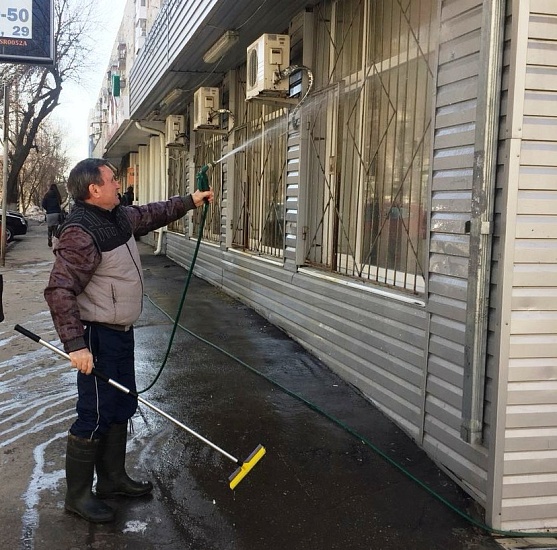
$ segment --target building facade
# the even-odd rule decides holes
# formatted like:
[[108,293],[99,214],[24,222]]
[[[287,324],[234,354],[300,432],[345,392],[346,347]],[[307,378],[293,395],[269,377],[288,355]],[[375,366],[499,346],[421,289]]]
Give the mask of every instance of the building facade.
[[[288,0],[272,5],[251,0],[165,1],[145,24],[146,37],[125,67],[129,108],[94,151],[119,165],[125,184],[133,184],[140,204],[191,190],[198,170],[210,162],[215,199],[204,224],[196,274],[250,305],[293,337],[361,391],[400,426],[485,509],[486,522],[495,529],[528,531],[557,530],[557,300],[557,56],[557,3],[552,0],[332,0],[302,2]],[[201,222],[199,212],[146,238],[154,247],[182,265],[190,264]],[[133,18],[127,24],[134,37],[138,26]]]

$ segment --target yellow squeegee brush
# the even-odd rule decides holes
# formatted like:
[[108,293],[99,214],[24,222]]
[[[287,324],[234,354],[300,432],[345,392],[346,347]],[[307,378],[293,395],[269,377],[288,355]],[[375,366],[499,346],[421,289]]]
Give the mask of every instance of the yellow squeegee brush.
[[260,444],[256,448],[240,466],[240,467],[235,470],[232,475],[228,478],[230,482],[230,488],[234,489],[240,482],[253,468],[265,454],[266,452],[265,448]]

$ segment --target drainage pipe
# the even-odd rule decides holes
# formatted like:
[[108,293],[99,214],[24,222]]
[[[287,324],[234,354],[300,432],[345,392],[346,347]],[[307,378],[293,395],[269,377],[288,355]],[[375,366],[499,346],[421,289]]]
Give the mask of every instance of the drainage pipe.
[[481,52],[479,66],[483,68],[479,73],[474,160],[472,188],[471,218],[467,226],[470,236],[469,269],[468,275],[463,398],[461,437],[467,442],[474,445],[482,443],[485,382],[487,354],[487,342],[492,241],[496,180],[498,137],[504,39],[506,0],[495,0],[484,3],[483,12]]

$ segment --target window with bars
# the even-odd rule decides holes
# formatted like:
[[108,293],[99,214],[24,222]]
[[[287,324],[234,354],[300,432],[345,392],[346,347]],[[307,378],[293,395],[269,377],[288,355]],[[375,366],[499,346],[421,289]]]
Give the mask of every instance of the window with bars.
[[345,275],[420,292],[424,290],[425,245],[427,228],[426,193],[430,163],[431,113],[433,83],[432,56],[435,49],[432,30],[435,26],[436,4],[435,0],[343,0],[318,5],[315,10],[317,30],[315,48],[315,92],[302,111],[303,124],[308,130],[307,180],[308,192],[308,236],[306,240],[306,263]]
[[[190,183],[188,170],[190,155],[188,151],[183,148],[169,148],[168,169],[168,176],[169,196],[184,195],[195,192],[195,180]],[[202,238],[208,242],[220,243],[222,233],[221,225],[222,172],[219,165],[209,173],[209,181],[214,193],[214,202],[209,205],[203,228]],[[197,171],[204,165],[219,160],[222,155],[223,136],[206,132],[200,132],[196,137],[194,165]],[[198,237],[204,208],[198,208],[192,212],[192,236]],[[175,221],[168,225],[170,230],[181,234],[186,234],[187,215]]]
[[[208,172],[209,183],[214,193],[214,200],[208,207],[207,213],[204,222],[202,234],[202,238],[207,241],[219,244],[222,238],[221,217],[222,175],[222,169],[220,164],[219,164]],[[194,165],[196,169],[196,174],[206,164],[219,161],[223,155],[223,135],[201,131],[196,134]],[[193,236],[198,236],[205,208],[198,208],[193,213]],[[191,187],[191,192],[195,191],[196,182],[194,180]]]
[[[187,170],[187,165],[188,155],[186,149],[169,149],[168,170],[168,177],[169,197],[173,196],[186,194]],[[185,218],[183,217],[168,225],[170,230],[181,234],[185,234]]]
[[[285,109],[251,102],[246,104],[243,112],[237,115],[237,125],[235,129],[234,170],[234,210],[231,226],[233,247],[260,255],[275,258],[283,258],[285,197],[287,126],[287,117]],[[238,84],[245,98],[245,79],[240,78]]]

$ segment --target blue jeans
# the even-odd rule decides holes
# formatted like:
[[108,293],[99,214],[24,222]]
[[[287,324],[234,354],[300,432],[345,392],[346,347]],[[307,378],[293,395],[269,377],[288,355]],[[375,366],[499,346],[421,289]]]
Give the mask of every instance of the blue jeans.
[[[85,375],[79,372],[77,376],[78,398],[76,409],[78,417],[70,429],[70,433],[78,437],[89,439],[97,439],[107,432],[112,424],[127,422],[133,415],[137,408],[137,398],[124,393],[105,382],[92,375]],[[86,326],[85,340],[89,349],[93,355],[95,369],[131,390],[136,391],[134,364],[134,337],[133,328],[126,332],[121,332],[96,324]]]

